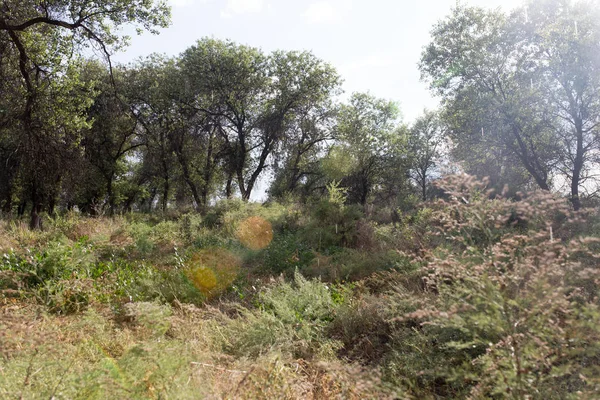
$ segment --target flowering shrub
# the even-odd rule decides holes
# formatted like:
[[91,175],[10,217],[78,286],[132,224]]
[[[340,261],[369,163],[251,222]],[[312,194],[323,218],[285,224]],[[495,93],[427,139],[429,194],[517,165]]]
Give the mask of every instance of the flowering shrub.
[[510,200],[485,190],[485,183],[466,176],[454,176],[442,182],[441,187],[449,196],[435,205],[435,220],[446,243],[427,254],[426,291],[433,294],[429,303],[398,319],[401,325],[417,321],[420,328],[419,335],[428,335],[420,343],[429,354],[435,353],[442,361],[419,373],[418,384],[445,385],[473,398],[560,399],[598,396],[600,389],[600,314],[598,299],[600,244],[598,239],[582,237],[576,234],[582,215],[572,212],[566,202],[547,193],[536,192],[517,200]]

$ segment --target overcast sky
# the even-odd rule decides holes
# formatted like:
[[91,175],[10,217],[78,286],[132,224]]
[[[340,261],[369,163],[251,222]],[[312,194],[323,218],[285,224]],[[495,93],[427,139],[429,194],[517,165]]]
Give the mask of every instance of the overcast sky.
[[[422,49],[429,41],[432,26],[449,13],[457,0],[361,0],[169,0],[172,7],[172,24],[158,35],[146,34],[132,37],[128,50],[113,57],[118,62],[128,62],[154,52],[178,55],[200,38],[208,36],[220,39],[231,39],[237,42],[261,48],[265,51],[281,50],[310,50],[318,57],[332,64],[342,76],[346,95],[356,91],[370,91],[373,95],[399,102],[405,122],[412,122],[425,108],[434,109],[437,103],[428,92],[426,84],[421,82],[417,65]],[[462,3],[510,9],[521,4],[521,0],[463,0]]]

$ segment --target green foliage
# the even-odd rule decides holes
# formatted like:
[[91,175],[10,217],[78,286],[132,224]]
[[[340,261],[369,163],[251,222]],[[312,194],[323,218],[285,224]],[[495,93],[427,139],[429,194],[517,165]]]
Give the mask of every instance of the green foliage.
[[320,250],[337,246],[350,246],[355,242],[358,233],[357,228],[358,221],[364,216],[359,206],[352,205],[348,206],[343,204],[343,197],[340,190],[334,189],[332,199],[322,199],[313,205],[309,222],[303,227],[302,234],[305,242],[310,244],[315,249]]
[[319,281],[308,281],[296,272],[293,284],[287,283],[279,283],[261,292],[258,297],[256,310],[242,310],[242,318],[230,321],[227,327],[229,340],[223,344],[227,351],[235,354],[255,357],[268,351],[276,351],[296,357],[310,358],[314,356],[331,357],[340,344],[326,338],[325,333],[326,328],[333,318],[336,310],[341,306],[334,301],[330,288],[325,284]]
[[[408,214],[393,224],[373,224],[332,185],[332,195],[316,204],[260,205],[229,201],[210,211],[222,222],[210,229],[205,218],[191,214],[181,216],[132,214],[125,218],[80,218],[73,214],[51,220],[45,232],[32,232],[17,224],[0,224],[0,238],[15,247],[0,260],[0,338],[2,345],[0,394],[12,397],[34,393],[57,396],[96,398],[125,396],[129,398],[210,396],[256,398],[261,388],[276,396],[332,398],[363,398],[352,393],[377,393],[366,397],[382,398],[388,386],[401,398],[596,398],[600,388],[599,310],[598,239],[588,237],[598,218],[592,210],[574,213],[568,203],[547,193],[522,194],[518,201],[488,190],[488,184],[467,176],[455,176],[439,182],[443,198]],[[263,250],[244,249],[236,233],[247,217],[259,217],[274,223],[273,241]],[[211,294],[204,276],[196,276],[190,271],[224,267],[230,257],[236,261],[228,275],[214,273],[216,292]],[[354,231],[351,241],[335,230],[335,223]],[[319,245],[318,233],[328,232],[330,240]],[[352,363],[363,365],[355,372]]]
[[[596,240],[571,237],[558,241],[553,235],[565,229],[576,219],[564,202],[546,194],[534,194],[518,202],[513,202],[500,198],[492,200],[481,191],[481,184],[467,177],[456,177],[443,184],[451,198],[440,203],[437,219],[451,245],[428,255],[427,287],[435,293],[434,301],[424,302],[419,309],[400,318],[399,340],[393,369],[406,362],[407,345],[418,346],[423,355],[419,368],[424,370],[411,381],[420,390],[441,391],[447,395],[470,395],[476,398],[507,396],[511,398],[570,398],[577,390],[590,396],[598,390],[596,380],[598,366],[594,356],[582,362],[578,354],[596,354],[597,348],[589,338],[597,336],[599,332],[580,327],[581,322],[596,318],[597,285],[596,258],[593,254]],[[516,229],[508,222],[514,213],[530,223],[526,229]],[[575,342],[584,347],[572,353],[568,344]],[[557,214],[568,215],[560,222],[551,223]],[[416,321],[421,328],[413,332],[409,329]],[[406,376],[408,371],[403,367],[397,371],[400,376]]]
[[276,236],[271,244],[259,255],[257,260],[266,273],[273,274],[278,274],[284,272],[290,274],[297,270],[303,271],[312,261],[315,254],[311,251],[310,247],[303,243],[298,235],[292,234],[282,234]]
[[144,263],[121,260],[106,261],[96,261],[96,257],[90,245],[78,242],[71,246],[60,243],[51,243],[45,252],[30,252],[28,256],[12,253],[4,253],[0,268],[0,290],[8,289],[20,291],[21,295],[32,297],[53,312],[62,313],[74,313],[82,311],[93,301],[114,304],[126,299],[138,301],[156,299],[167,302],[177,300],[189,303],[201,304],[204,300],[202,294],[196,289],[183,272],[176,268],[161,270]]
[[49,242],[44,252],[30,252],[26,257],[12,253],[5,253],[0,268],[1,270],[5,270],[28,274],[31,276],[31,280],[39,284],[47,280],[53,280],[68,279],[81,274],[86,275],[96,260],[91,246],[84,241],[79,241],[72,246],[59,242]]
[[591,140],[587,126],[593,126],[600,111],[600,65],[594,56],[599,50],[597,38],[600,34],[598,8],[584,1],[568,2],[546,0],[527,3],[513,13],[459,5],[433,28],[431,43],[424,49],[419,69],[431,84],[431,89],[444,99],[443,112],[449,135],[455,145],[453,151],[468,173],[491,177],[494,185],[500,188],[508,182],[523,190],[535,185],[544,190],[552,190],[552,177],[559,175],[570,183],[573,206],[580,209],[579,191],[587,169],[594,168],[586,155],[594,146],[586,147]]
[[329,255],[324,255],[318,254],[309,266],[302,271],[305,275],[315,277],[320,277],[328,281],[337,282],[357,281],[368,277],[375,273],[386,271],[395,271],[401,273],[409,273],[419,266],[408,256],[393,250],[388,251],[370,252],[366,252],[353,249],[341,249]]
[[394,103],[383,99],[379,99],[367,93],[354,93],[347,104],[341,106],[338,116],[336,130],[337,142],[330,155],[324,163],[325,171],[332,173],[331,179],[340,179],[343,186],[348,189],[348,198],[350,202],[365,205],[373,196],[378,191],[394,196],[399,194],[397,184],[403,184],[405,150],[403,128],[399,123],[399,107]]

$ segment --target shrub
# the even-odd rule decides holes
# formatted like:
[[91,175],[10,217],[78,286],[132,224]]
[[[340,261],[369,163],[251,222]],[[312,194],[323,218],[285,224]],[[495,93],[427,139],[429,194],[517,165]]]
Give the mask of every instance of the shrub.
[[288,212],[286,207],[274,202],[264,205],[257,203],[247,203],[239,199],[227,199],[217,203],[204,219],[204,226],[211,228],[218,227],[231,236],[234,236],[238,228],[238,224],[245,219],[252,217],[259,217],[268,221],[277,228],[285,224],[286,218]]
[[226,328],[228,340],[224,345],[226,350],[232,354],[255,357],[274,350],[296,358],[300,357],[309,359],[315,356],[324,357],[332,357],[340,346],[339,342],[327,338],[325,331],[340,305],[334,302],[330,288],[322,282],[316,280],[310,281],[303,278],[300,274],[296,274],[293,284],[281,282],[261,292],[258,298],[257,308],[253,310],[241,309],[242,317],[229,321]]
[[[431,302],[400,318],[403,324],[418,324],[420,330],[399,329],[396,339],[398,353],[410,346],[418,349],[423,354],[414,367],[421,370],[410,383],[430,392],[464,396],[468,393],[474,398],[529,398],[562,399],[596,395],[600,388],[598,380],[600,370],[598,292],[597,280],[600,276],[597,253],[593,248],[599,244],[597,240],[562,236],[578,218],[563,200],[544,193],[535,193],[518,201],[510,201],[499,196],[493,199],[483,190],[484,184],[467,177],[455,177],[444,182],[449,198],[438,203],[436,216],[444,238],[452,245],[429,254],[427,289],[435,294]],[[515,228],[511,220],[515,215],[526,224]],[[412,361],[405,356],[400,359],[405,363]],[[401,317],[404,312],[397,310],[395,314]],[[410,375],[400,368],[399,374]]]
[[0,263],[0,270],[7,270],[29,274],[32,283],[42,284],[44,281],[51,280],[68,279],[73,277],[82,276],[87,276],[87,273],[96,261],[96,256],[90,244],[82,240],[72,245],[61,242],[52,242],[48,243],[43,251],[32,251],[28,249],[26,255],[19,254],[14,252],[5,253]]
[[41,304],[47,307],[49,312],[64,315],[79,313],[85,311],[89,305],[91,300],[93,288],[93,282],[84,279],[70,281],[66,280],[54,281],[47,281],[39,288],[34,291],[35,296]]
[[381,359],[388,351],[388,345],[391,335],[391,326],[389,322],[387,298],[383,296],[375,296],[368,295],[353,297],[339,308],[334,319],[328,328],[328,335],[341,342],[343,346],[340,350],[340,356],[364,363],[374,363]]
[[316,277],[320,277],[328,281],[356,281],[367,277],[377,272],[393,270],[400,271],[404,273],[408,273],[418,267],[418,264],[413,263],[412,258],[400,252],[394,250],[374,252],[367,252],[351,249],[342,249],[328,256],[326,255],[317,255],[310,265],[302,270],[307,276]]
[[363,216],[362,210],[356,205],[345,206],[327,199],[323,199],[315,204],[310,216],[309,221],[302,230],[303,241],[315,249],[321,251],[330,247],[346,246],[350,247],[355,245],[358,235],[358,224]]
[[275,236],[274,240],[266,249],[259,254],[257,262],[259,262],[262,270],[267,273],[276,274],[284,272],[292,274],[296,269],[302,270],[312,262],[314,254],[307,245],[303,243],[298,235],[288,233]]

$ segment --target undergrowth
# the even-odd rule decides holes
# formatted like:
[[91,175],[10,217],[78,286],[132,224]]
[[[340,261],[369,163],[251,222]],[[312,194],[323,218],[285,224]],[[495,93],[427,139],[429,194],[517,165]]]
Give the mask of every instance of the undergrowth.
[[521,194],[515,199],[487,190],[488,184],[463,175],[440,181],[441,198],[403,216],[399,222],[384,224],[367,219],[359,208],[345,205],[342,196],[330,196],[313,204],[259,205],[230,200],[219,203],[204,216],[193,214],[159,216],[136,214],[107,218],[87,218],[72,212],[54,217],[40,233],[27,230],[19,220],[0,221],[0,395],[7,398],[278,398],[301,399],[354,398],[591,399],[600,397],[600,327],[597,217],[592,209],[574,213],[567,202],[545,193]]

